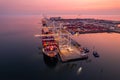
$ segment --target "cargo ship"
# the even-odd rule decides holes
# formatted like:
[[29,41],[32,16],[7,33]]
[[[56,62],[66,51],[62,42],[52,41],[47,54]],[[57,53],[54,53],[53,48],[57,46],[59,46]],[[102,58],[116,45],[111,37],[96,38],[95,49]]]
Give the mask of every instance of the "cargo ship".
[[56,41],[54,37],[54,33],[52,28],[50,26],[49,28],[45,20],[42,20],[42,26],[41,33],[42,47],[43,47],[42,50],[45,55],[49,57],[56,57],[58,53],[58,46]]

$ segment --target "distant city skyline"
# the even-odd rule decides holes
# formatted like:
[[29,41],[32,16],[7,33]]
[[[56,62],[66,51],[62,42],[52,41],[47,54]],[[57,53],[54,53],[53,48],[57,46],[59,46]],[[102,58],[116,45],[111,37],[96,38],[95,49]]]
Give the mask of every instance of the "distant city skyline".
[[0,0],[0,15],[25,15],[23,14],[27,15],[31,15],[48,14],[78,14],[82,15],[80,14],[86,15],[86,14],[90,15],[94,14],[92,15],[119,15],[120,13],[120,0],[18,0],[20,1],[16,0]]

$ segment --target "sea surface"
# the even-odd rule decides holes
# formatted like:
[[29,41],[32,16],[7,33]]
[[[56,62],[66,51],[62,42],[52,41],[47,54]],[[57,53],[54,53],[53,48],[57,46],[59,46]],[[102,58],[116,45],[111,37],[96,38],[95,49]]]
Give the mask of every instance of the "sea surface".
[[[40,33],[40,24],[41,16],[37,15],[31,15],[27,16],[23,15],[25,16],[0,16],[0,80],[120,80],[120,34],[118,33],[97,33],[85,34],[81,34],[77,36],[72,36],[74,39],[84,47],[86,47],[90,50],[89,57],[87,60],[82,60],[71,62],[66,63],[62,63],[56,60],[55,62],[51,62],[48,58],[44,56],[41,50],[42,47],[40,38],[36,37],[35,36],[35,35]],[[100,19],[115,20],[120,20],[120,16],[118,15],[109,15],[105,16],[101,15],[102,16],[98,15],[100,18],[97,17],[97,15],[86,15],[85,17],[81,16],[84,18],[94,18]],[[100,57],[99,58],[95,58],[92,54],[93,49],[94,50],[95,50],[99,53]],[[73,16],[65,15],[62,16],[65,18],[73,18]]]

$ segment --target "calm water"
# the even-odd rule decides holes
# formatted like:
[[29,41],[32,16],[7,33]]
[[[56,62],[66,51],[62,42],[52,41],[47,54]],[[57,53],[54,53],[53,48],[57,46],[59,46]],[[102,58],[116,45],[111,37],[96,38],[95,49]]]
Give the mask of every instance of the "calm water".
[[[0,80],[120,80],[120,75],[119,77],[120,71],[120,34],[114,33],[107,33],[87,34],[81,34],[78,36],[73,36],[75,40],[84,46],[89,48],[90,50],[89,56],[88,60],[84,60],[66,63],[62,63],[57,61],[55,62],[50,63],[48,60],[42,53],[38,48],[41,48],[41,43],[39,38],[35,38],[34,35],[40,33],[40,23],[39,25],[40,20],[40,16],[1,16],[0,19]],[[92,54],[93,46],[98,53],[99,51],[100,57],[101,58],[95,58]]]

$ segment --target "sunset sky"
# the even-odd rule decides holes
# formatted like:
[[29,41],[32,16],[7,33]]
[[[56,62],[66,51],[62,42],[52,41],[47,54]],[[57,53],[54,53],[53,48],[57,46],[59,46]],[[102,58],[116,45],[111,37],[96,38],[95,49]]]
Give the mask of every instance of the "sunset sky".
[[13,14],[11,15],[17,14],[15,15],[19,14],[17,15],[24,14],[96,14],[94,15],[99,14],[108,14],[106,15],[111,14],[109,15],[115,14],[119,15],[120,13],[120,0],[0,0],[0,13],[1,15],[5,14],[6,15],[11,14],[9,15]]

